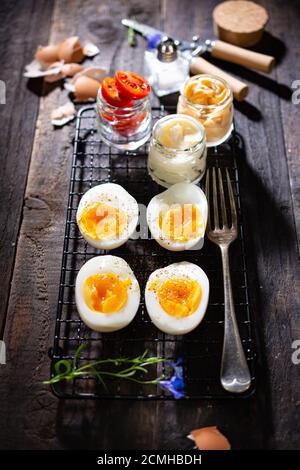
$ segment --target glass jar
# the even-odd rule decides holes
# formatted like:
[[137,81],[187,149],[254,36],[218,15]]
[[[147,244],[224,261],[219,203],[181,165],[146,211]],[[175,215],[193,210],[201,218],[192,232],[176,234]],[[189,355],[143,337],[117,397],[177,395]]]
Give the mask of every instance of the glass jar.
[[[148,171],[153,180],[162,186],[167,188],[176,183],[185,182],[198,183],[203,176],[206,168],[206,156],[207,154],[205,136],[205,131],[202,125],[194,118],[183,114],[172,114],[164,117],[157,121],[153,128],[152,135],[150,142],[148,161]],[[172,121],[176,124],[175,120],[184,121],[195,129],[197,133],[197,141],[183,149],[181,144],[178,148],[165,145],[162,141],[160,136],[165,126],[168,126],[168,134]]]
[[109,145],[125,151],[135,150],[146,142],[149,138],[151,134],[151,106],[148,96],[140,100],[135,100],[132,107],[116,107],[108,103],[103,97],[100,88],[98,93],[96,109],[97,113],[97,122],[99,132],[103,141]]
[[233,97],[232,92],[228,84],[222,79],[214,75],[200,74],[189,78],[185,83],[178,101],[177,112],[186,114],[194,117],[204,126],[206,133],[206,137],[207,147],[218,146],[230,137],[233,127]]

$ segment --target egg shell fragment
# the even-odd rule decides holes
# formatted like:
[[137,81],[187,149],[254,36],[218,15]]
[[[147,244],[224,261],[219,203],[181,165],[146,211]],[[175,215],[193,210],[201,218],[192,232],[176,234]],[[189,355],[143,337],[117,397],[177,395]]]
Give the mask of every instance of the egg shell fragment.
[[62,72],[64,77],[72,77],[83,70],[85,68],[81,65],[76,63],[71,63],[67,64],[64,64],[62,68]]
[[91,78],[84,76],[80,76],[76,81],[74,86],[74,90],[75,100],[78,101],[85,101],[91,99],[96,99],[100,85],[101,84],[97,81]]
[[231,446],[227,438],[218,430],[216,426],[206,427],[197,429],[192,431],[188,437],[195,441],[196,446],[200,450],[230,450]]
[[55,62],[59,61],[59,45],[49,45],[45,46],[39,46],[35,54],[35,59],[39,61],[44,64],[52,64]]
[[51,121],[54,126],[62,126],[74,119],[76,115],[76,110],[74,104],[71,102],[66,103],[66,104],[59,107],[55,109],[51,112]]
[[51,83],[55,82],[64,78],[63,69],[63,62],[55,62],[48,66],[47,71],[55,71],[55,73],[49,74],[44,76],[44,81],[50,83]]
[[58,49],[58,55],[60,60],[62,60],[66,63],[79,63],[83,60],[84,56],[83,48],[82,47],[78,36],[73,36],[67,38],[59,44]]

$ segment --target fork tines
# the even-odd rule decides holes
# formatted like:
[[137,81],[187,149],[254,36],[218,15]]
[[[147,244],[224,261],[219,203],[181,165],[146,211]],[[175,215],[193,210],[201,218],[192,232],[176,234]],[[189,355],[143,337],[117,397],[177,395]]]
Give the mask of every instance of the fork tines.
[[[208,213],[207,228],[208,232],[212,230],[211,221],[211,208],[213,213],[213,229],[217,230],[229,228],[228,221],[228,214],[231,222],[230,227],[237,229],[237,213],[233,190],[230,178],[228,168],[225,168],[226,181],[225,190],[224,192],[223,176],[221,168],[213,166],[207,169],[206,178],[206,184],[205,186],[207,199],[209,208]],[[211,180],[212,182],[212,196],[211,193]],[[220,225],[220,214],[222,223]],[[225,203],[228,201],[229,205]]]

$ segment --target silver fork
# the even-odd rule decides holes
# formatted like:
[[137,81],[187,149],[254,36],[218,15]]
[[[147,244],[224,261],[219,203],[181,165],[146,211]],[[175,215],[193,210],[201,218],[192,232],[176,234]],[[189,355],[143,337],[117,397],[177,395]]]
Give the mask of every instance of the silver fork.
[[[226,170],[226,176],[231,215],[231,225],[229,228],[226,208],[224,190],[221,170],[219,167],[217,178],[215,166],[212,169],[212,185],[213,189],[212,194],[213,207],[214,229],[212,229],[211,222],[210,210],[208,211],[207,234],[208,238],[220,248],[222,256],[224,292],[225,319],[223,348],[221,370],[221,383],[224,389],[230,392],[237,393],[241,393],[247,390],[251,384],[251,377],[240,338],[235,312],[229,265],[229,260],[228,253],[230,244],[237,238],[238,232],[236,207],[231,183],[227,167]],[[211,169],[208,168],[206,178],[206,194],[209,205],[210,203],[210,177]],[[218,178],[219,196],[221,205],[222,227],[219,218],[217,183]]]

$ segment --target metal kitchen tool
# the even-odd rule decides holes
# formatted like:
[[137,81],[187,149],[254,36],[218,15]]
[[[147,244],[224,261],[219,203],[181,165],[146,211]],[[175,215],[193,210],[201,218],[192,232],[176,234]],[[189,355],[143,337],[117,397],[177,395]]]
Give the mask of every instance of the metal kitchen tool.
[[244,99],[248,93],[248,86],[235,78],[224,72],[199,56],[206,52],[210,53],[213,57],[217,58],[258,70],[264,72],[270,72],[274,65],[275,61],[274,57],[241,48],[219,40],[210,40],[200,41],[199,36],[194,36],[192,41],[182,40],[169,35],[162,31],[144,24],[128,19],[123,19],[122,24],[127,27],[131,28],[148,39],[152,37],[156,37],[158,42],[163,37],[169,37],[173,39],[179,49],[183,52],[190,53],[191,62],[190,66],[192,74],[203,73],[211,73],[216,74],[227,81],[231,87],[235,98],[240,101]]
[[[213,167],[207,170],[206,181],[206,195],[209,205],[211,200],[210,193],[210,176],[212,172],[212,192],[213,224],[211,222],[211,207],[209,207],[207,227],[207,237],[220,248],[222,259],[224,291],[224,315],[225,315],[223,348],[221,371],[221,383],[224,389],[233,393],[241,393],[247,391],[251,384],[251,378],[240,336],[235,310],[229,264],[229,258],[228,253],[231,243],[237,239],[238,231],[237,213],[233,191],[228,170],[229,169],[225,168],[226,184],[226,192],[228,196],[230,208],[230,222],[228,220],[222,172],[220,168]],[[218,193],[220,201],[221,211],[218,201]],[[221,213],[221,220],[219,216]]]

